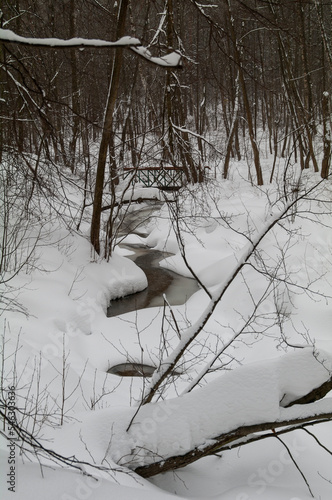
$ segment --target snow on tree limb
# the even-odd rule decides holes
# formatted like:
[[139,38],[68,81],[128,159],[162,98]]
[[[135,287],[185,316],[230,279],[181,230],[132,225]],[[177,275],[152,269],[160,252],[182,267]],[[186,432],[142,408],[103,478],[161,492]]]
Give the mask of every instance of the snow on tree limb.
[[321,180],[301,195],[294,199],[286,202],[280,212],[273,215],[267,220],[265,226],[255,235],[244,249],[241,254],[237,255],[237,263],[217,289],[208,305],[196,322],[181,334],[181,340],[167,358],[162,360],[159,367],[154,373],[151,379],[147,392],[142,401],[142,405],[150,403],[164,381],[172,372],[178,362],[191,344],[203,329],[213,314],[216,308],[230,287],[245,265],[247,265],[262,241],[275,225],[279,223],[288,213],[293,206],[297,204],[300,200],[309,196],[325,181]]
[[156,57],[152,56],[152,55],[148,49],[142,46],[136,47],[130,47],[131,50],[137,54],[150,62],[155,64],[159,66],[168,67],[174,67],[172,68],[180,67],[181,63],[181,55],[175,51],[164,56],[160,57]]
[[137,473],[146,477],[187,465],[205,456],[219,451],[221,447],[231,447],[232,443],[258,432],[283,428],[287,427],[289,431],[309,423],[313,424],[332,419],[332,398],[324,399],[308,404],[296,404],[290,407],[285,407],[283,401],[298,400],[307,394],[317,394],[317,399],[322,396],[321,387],[332,389],[332,357],[328,353],[315,351],[309,347],[269,360],[249,364],[223,374],[209,384],[190,393],[176,398],[146,405],[141,408],[130,431],[124,435],[122,429],[127,416],[123,414],[114,420],[112,427],[114,434],[110,453],[113,460],[132,469]]
[[[282,434],[310,425],[318,424],[332,419],[332,398],[319,399],[332,387],[332,355],[311,347],[307,347],[272,359],[248,364],[223,373],[217,378],[205,386],[179,397],[147,404],[140,408],[128,432],[128,423],[136,412],[135,408],[113,407],[89,415],[81,421],[66,429],[72,435],[75,430],[89,449],[94,450],[98,455],[129,469],[144,477],[148,477],[185,466],[206,456],[263,438],[262,432],[266,433],[265,437],[271,437],[271,433]],[[312,403],[288,405],[291,402],[298,402],[308,394],[311,396]],[[110,435],[111,447],[105,437],[105,433]]]
[[97,39],[88,39],[75,37],[70,39],[48,38],[39,38],[25,37],[18,35],[12,31],[7,29],[0,29],[0,41],[10,43],[32,46],[55,48],[63,49],[92,47],[95,48],[127,48],[135,52],[135,53],[149,62],[159,66],[175,68],[181,66],[181,55],[177,52],[173,52],[161,57],[154,57],[149,50],[141,45],[141,43],[139,39],[129,36],[125,36],[114,42]]
[[[245,426],[239,427],[229,434],[221,435],[215,438],[212,443],[207,443],[206,446],[198,447],[183,455],[173,456],[165,460],[160,460],[148,465],[138,466],[134,471],[139,475],[146,478],[162,473],[184,467],[206,456],[215,454],[221,451],[221,448],[228,449],[232,448],[231,443],[237,441],[242,438],[257,432],[261,432],[273,430],[276,435],[279,433],[274,430],[283,427],[290,426],[286,432],[290,432],[296,428],[303,428],[307,424],[313,425],[314,424],[326,422],[332,420],[332,407],[330,410],[314,415],[292,419],[288,419],[271,423],[269,422],[262,422],[255,425]],[[246,444],[245,441],[241,444]]]
[[92,47],[104,48],[104,47],[112,48],[138,46],[142,43],[136,38],[126,36],[114,42],[97,39],[88,39],[75,37],[70,39],[48,38],[39,38],[25,37],[18,35],[12,31],[7,29],[0,29],[0,39],[4,42],[16,43],[18,44],[40,46],[44,47],[67,48]]

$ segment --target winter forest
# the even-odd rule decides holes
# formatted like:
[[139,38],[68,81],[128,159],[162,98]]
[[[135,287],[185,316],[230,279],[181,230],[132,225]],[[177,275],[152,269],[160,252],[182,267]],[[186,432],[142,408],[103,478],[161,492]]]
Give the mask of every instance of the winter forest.
[[332,329],[332,186],[331,181],[332,3],[324,0],[0,0],[0,288],[1,374],[0,490],[2,499],[34,500],[179,499],[250,500],[329,500],[332,495]]

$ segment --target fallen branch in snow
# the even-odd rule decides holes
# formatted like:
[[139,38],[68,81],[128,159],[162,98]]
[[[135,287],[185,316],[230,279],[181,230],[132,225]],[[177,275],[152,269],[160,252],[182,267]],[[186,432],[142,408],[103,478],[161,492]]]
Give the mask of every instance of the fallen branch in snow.
[[314,389],[304,396],[294,400],[286,405],[286,408],[290,407],[294,405],[303,405],[313,403],[321,399],[327,395],[332,389],[332,378],[331,378],[325,382],[320,386]]
[[[232,449],[231,443],[254,433],[261,432],[287,426],[292,426],[282,433],[294,431],[294,426],[301,428],[306,425],[312,425],[329,421],[332,419],[332,410],[327,412],[302,418],[277,422],[264,422],[254,425],[240,427],[229,433],[222,434],[213,438],[213,444],[209,439],[209,443],[193,450],[183,455],[173,456],[167,459],[158,461],[148,465],[138,467],[134,469],[136,473],[145,478],[169,471],[184,467],[202,458],[219,452],[225,449]],[[241,445],[247,444],[244,440]],[[266,437],[270,437],[268,434]]]
[[181,341],[168,358],[162,361],[160,367],[154,374],[151,380],[151,384],[147,394],[144,398],[143,404],[150,403],[162,383],[173,370],[176,364],[181,358],[189,346],[202,330],[214,312],[217,306],[236,277],[247,263],[262,240],[268,233],[281,219],[288,211],[294,203],[289,203],[281,213],[276,216],[272,217],[266,226],[250,245],[238,262],[235,268],[230,273],[228,277],[211,300],[207,308],[193,326],[189,327],[187,331],[182,334]]
[[[332,399],[317,400],[323,398],[332,387],[332,357],[326,353],[316,351],[308,347],[268,361],[253,363],[225,373],[205,386],[183,396],[142,406],[135,414],[134,421],[126,435],[121,436],[123,423],[119,424],[119,430],[114,430],[118,440],[110,452],[112,460],[127,466],[141,476],[146,477],[183,467],[203,457],[270,437],[277,434],[283,434],[312,425],[332,420]],[[116,454],[127,438],[127,443],[122,455]],[[126,414],[121,414],[121,421],[127,419]],[[309,401],[303,404],[299,401]]]
[[[125,200],[123,200],[117,201],[109,205],[102,207],[101,211],[105,211],[111,209],[115,207],[121,206],[125,204],[137,203],[141,204],[140,203],[152,201],[160,201],[159,197],[153,196],[155,197],[141,197]],[[173,200],[169,200],[167,201],[171,201]]]

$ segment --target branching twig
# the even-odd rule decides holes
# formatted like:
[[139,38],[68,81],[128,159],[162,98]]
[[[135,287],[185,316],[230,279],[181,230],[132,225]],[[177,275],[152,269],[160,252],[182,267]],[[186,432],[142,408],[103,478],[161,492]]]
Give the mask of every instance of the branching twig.
[[275,435],[275,436],[282,444],[286,449],[289,455],[289,456],[297,469],[301,475],[312,497],[314,498],[314,495],[306,478],[304,474],[298,465],[291,452],[291,451],[285,442],[276,434]]

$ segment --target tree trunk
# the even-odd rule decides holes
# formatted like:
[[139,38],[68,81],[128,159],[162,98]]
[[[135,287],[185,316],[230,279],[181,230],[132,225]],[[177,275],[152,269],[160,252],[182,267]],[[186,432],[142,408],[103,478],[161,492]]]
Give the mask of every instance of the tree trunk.
[[[80,121],[79,117],[80,113],[80,99],[79,95],[78,72],[78,62],[79,52],[75,49],[71,49],[70,55],[71,71],[71,94],[72,92],[71,100],[72,114],[73,112],[71,131],[71,138],[69,146],[69,166],[71,171],[74,172],[75,168],[76,147],[78,138]],[[70,0],[70,31],[69,38],[73,38],[77,36],[76,29],[76,18],[77,8],[74,0]]]
[[249,135],[254,158],[254,163],[256,171],[257,181],[257,185],[263,185],[263,177],[260,162],[260,156],[259,151],[256,140],[254,129],[252,114],[250,107],[246,85],[243,71],[239,48],[234,26],[234,21],[231,8],[230,0],[228,0],[228,15],[230,24],[231,38],[233,43],[234,49],[234,55],[236,63],[238,68],[239,74],[239,78],[247,120]]
[[228,136],[226,148],[226,154],[223,169],[223,179],[227,179],[228,175],[229,163],[231,155],[233,139],[234,136],[237,119],[239,103],[239,75],[236,76],[235,91],[235,99],[234,103],[232,120],[230,130]]
[[[100,228],[102,201],[107,153],[112,132],[113,114],[119,86],[120,74],[122,64],[123,54],[122,50],[117,49],[114,57],[111,77],[103,127],[101,142],[99,151],[96,178],[95,185],[91,226],[90,240],[96,252],[100,254]],[[119,39],[124,36],[125,28],[126,12],[129,0],[121,0],[119,10],[118,16],[116,38]]]
[[[169,149],[171,161],[174,157],[174,141],[173,137],[172,116],[172,94],[173,94],[171,90],[172,86],[172,70],[168,69],[166,73],[166,104],[167,126],[167,130]],[[169,47],[173,46],[173,4],[172,0],[168,0],[167,3],[167,43]]]
[[331,158],[331,135],[329,125],[329,96],[328,92],[324,92],[323,97],[322,109],[323,119],[323,140],[324,150],[322,162],[321,175],[322,178],[327,179],[329,174],[329,169]]

